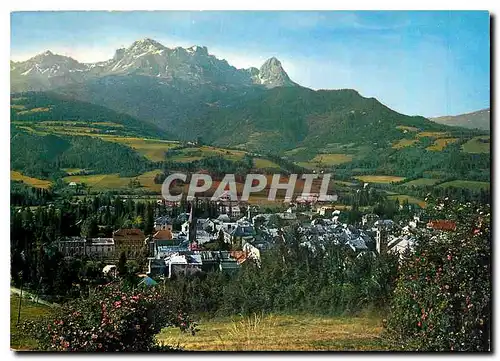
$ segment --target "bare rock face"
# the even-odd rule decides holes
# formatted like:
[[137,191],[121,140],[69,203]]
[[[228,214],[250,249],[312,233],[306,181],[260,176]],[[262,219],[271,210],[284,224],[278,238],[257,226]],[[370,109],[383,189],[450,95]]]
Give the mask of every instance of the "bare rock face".
[[259,84],[264,85],[269,88],[281,86],[293,86],[298,85],[293,82],[283,68],[281,62],[277,58],[273,57],[265,62],[261,67],[258,74]]

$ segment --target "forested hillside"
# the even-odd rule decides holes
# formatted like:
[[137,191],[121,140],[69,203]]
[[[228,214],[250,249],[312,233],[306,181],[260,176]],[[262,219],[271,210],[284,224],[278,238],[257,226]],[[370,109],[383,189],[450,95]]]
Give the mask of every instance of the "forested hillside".
[[162,138],[171,138],[167,132],[156,127],[147,122],[141,121],[123,113],[118,113],[108,108],[101,106],[68,98],[54,93],[38,92],[29,92],[25,93],[11,94],[11,121],[16,122],[37,122],[48,121],[57,122],[80,121],[107,130],[124,135],[135,135]]

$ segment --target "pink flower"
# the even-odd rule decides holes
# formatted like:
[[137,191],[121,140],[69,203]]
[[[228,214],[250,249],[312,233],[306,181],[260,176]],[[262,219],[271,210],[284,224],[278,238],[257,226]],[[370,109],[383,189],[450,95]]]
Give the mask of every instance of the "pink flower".
[[116,301],[115,300],[114,305],[116,308],[120,308],[121,306],[121,301]]
[[452,256],[450,254],[447,256],[447,258],[450,262],[452,258]]
[[422,327],[420,326],[422,325],[420,321],[417,323],[418,327]]

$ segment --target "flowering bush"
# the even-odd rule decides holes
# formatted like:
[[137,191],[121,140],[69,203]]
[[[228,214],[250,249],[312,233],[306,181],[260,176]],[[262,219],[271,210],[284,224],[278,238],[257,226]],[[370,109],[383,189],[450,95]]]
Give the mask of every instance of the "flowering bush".
[[182,331],[195,333],[196,325],[183,311],[174,307],[171,300],[156,289],[141,289],[133,291],[122,291],[117,284],[109,284],[104,286],[100,286],[86,298],[79,299],[64,305],[54,318],[48,320],[33,322],[28,322],[23,325],[24,329],[38,341],[39,349],[51,351],[149,351],[174,350],[170,346],[159,345],[154,338],[164,327],[179,327]]
[[433,351],[488,351],[490,347],[490,315],[491,311],[490,246],[491,239],[490,224],[490,206],[478,206],[470,203],[462,204],[452,201],[442,201],[435,207],[445,219],[454,220],[457,224],[456,231],[435,233],[420,238],[415,250],[405,256],[400,266],[400,274],[395,291],[392,306],[392,311],[388,321],[388,330],[400,343],[406,349]]

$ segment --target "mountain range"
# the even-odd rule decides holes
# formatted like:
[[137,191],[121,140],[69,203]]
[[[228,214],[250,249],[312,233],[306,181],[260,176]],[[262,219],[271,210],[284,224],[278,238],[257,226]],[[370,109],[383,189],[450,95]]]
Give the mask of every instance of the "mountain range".
[[469,113],[452,116],[444,116],[431,118],[429,119],[440,124],[463,127],[467,128],[474,129],[490,130],[490,108],[486,108],[481,110]]
[[182,82],[194,85],[233,86],[237,87],[259,85],[270,88],[278,86],[292,86],[297,85],[288,77],[279,60],[273,57],[267,60],[260,68],[237,69],[224,60],[219,59],[209,53],[206,47],[200,46],[168,48],[154,40],[146,38],[136,41],[127,48],[117,49],[113,58],[105,61],[90,63],[81,63],[74,59],[47,51],[23,62],[11,62],[11,89],[15,92],[31,90],[38,91],[76,84],[102,77],[116,75],[139,75],[157,78],[160,82],[172,84]]
[[81,63],[71,58],[47,51],[23,62],[11,62],[11,92],[42,91],[51,93],[59,105],[64,99],[98,105],[129,116],[177,139],[190,140],[198,138],[215,145],[236,147],[254,151],[283,154],[289,150],[301,149],[310,155],[328,148],[348,147],[352,149],[365,149],[390,148],[396,140],[412,136],[403,132],[401,127],[410,127],[424,131],[446,131],[448,127],[418,116],[407,116],[393,111],[374,98],[366,98],[353,89],[327,90],[310,90],[292,81],[277,58],[270,58],[259,68],[238,69],[209,53],[207,48],[203,46],[169,48],[150,38],[133,42],[128,48],[117,49],[112,59],[94,63]]

